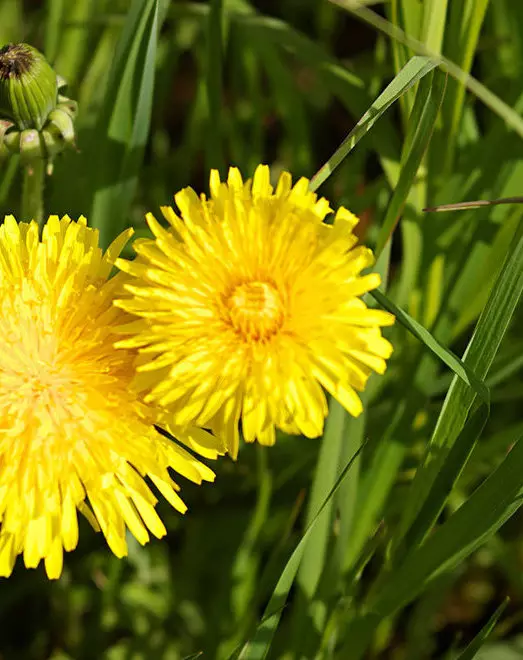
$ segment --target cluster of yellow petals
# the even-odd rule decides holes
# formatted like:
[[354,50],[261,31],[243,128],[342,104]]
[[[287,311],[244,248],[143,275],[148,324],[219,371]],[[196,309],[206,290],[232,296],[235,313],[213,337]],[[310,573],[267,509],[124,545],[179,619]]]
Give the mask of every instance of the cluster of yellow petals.
[[[181,513],[186,509],[168,470],[172,469],[192,481],[213,480],[214,474],[184,449],[155,430],[154,423],[162,423],[162,414],[145,405],[133,388],[135,352],[131,349],[114,349],[117,332],[130,321],[127,314],[113,305],[115,295],[121,297],[124,274],[109,278],[114,262],[131,233],[125,231],[104,254],[98,246],[98,232],[87,227],[84,220],[49,218],[40,240],[37,223],[18,223],[8,216],[0,228],[0,539],[0,576],[11,574],[17,555],[22,554],[26,567],[36,567],[43,558],[49,578],[60,576],[64,552],[74,549],[78,541],[77,509],[84,514],[95,528],[100,528],[113,552],[118,556],[126,555],[126,527],[143,544],[151,534],[160,538],[166,530],[155,509],[157,500],[145,478]],[[177,436],[187,445],[215,457],[210,433],[187,426]]]
[[322,433],[327,410],[326,389],[355,417],[363,411],[358,392],[363,390],[372,371],[383,373],[393,346],[381,335],[381,326],[393,324],[393,316],[381,310],[369,309],[360,296],[380,285],[379,274],[361,272],[373,264],[372,251],[358,244],[353,230],[359,219],[342,207],[325,223],[330,204],[309,191],[309,181],[303,177],[293,187],[290,174],[282,173],[275,189],[271,186],[268,166],[259,166],[252,181],[244,182],[237,168],[230,168],[227,183],[221,182],[217,172],[211,173],[209,198],[188,188],[174,196],[180,215],[167,206],[161,210],[169,225],[166,229],[149,213],[147,220],[155,239],[135,240],[136,260],[117,260],[117,266],[133,278],[125,287],[129,295],[115,303],[137,318],[117,346],[140,351],[135,384],[149,402],[168,410],[172,423],[182,426],[191,423],[214,431],[224,450],[237,457],[240,425],[245,441],[273,445],[277,429],[314,438]]
[[[363,410],[359,396],[372,372],[383,373],[393,348],[380,332],[395,319],[385,311],[369,309],[360,296],[380,285],[379,275],[361,273],[374,262],[371,251],[358,243],[353,231],[358,218],[342,207],[333,215],[328,202],[310,192],[307,178],[293,184],[289,173],[282,173],[275,189],[270,184],[268,167],[259,166],[252,180],[244,182],[238,170],[231,167],[226,184],[212,171],[209,198],[188,188],[174,196],[180,215],[167,206],[161,209],[169,226],[163,227],[150,213],[146,219],[155,238],[135,241],[136,260],[118,259],[133,230],[122,233],[104,254],[98,244],[98,232],[87,227],[85,219],[50,217],[40,238],[37,223],[18,223],[9,215],[0,228],[0,547],[0,576],[10,575],[19,554],[27,567],[35,567],[43,560],[50,579],[61,575],[64,554],[78,545],[78,510],[104,535],[112,551],[120,557],[127,553],[126,530],[141,543],[166,534],[151,485],[180,512],[186,511],[171,471],[197,483],[214,480],[213,472],[194,457],[194,453],[213,459],[227,451],[236,459],[241,431],[245,441],[273,445],[277,429],[314,438],[322,433],[327,411],[327,391],[356,417]],[[115,264],[122,272],[111,276]],[[166,431],[180,441],[168,439]]]

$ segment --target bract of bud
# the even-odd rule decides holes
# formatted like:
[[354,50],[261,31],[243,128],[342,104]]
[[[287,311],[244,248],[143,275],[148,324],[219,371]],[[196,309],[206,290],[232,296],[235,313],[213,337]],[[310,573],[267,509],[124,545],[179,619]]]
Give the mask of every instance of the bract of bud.
[[34,48],[26,44],[9,44],[0,49],[0,114],[12,120],[16,127],[22,130],[30,128],[41,130],[47,119],[49,114],[57,104],[58,86],[56,74],[42,54]]
[[4,120],[0,120],[0,163],[7,158],[10,154],[9,150],[4,142],[4,138],[8,129],[12,126],[11,122]]

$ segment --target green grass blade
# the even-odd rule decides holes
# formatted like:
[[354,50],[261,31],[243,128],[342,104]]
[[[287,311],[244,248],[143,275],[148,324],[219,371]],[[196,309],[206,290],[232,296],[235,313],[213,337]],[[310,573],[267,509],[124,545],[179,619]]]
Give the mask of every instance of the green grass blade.
[[265,610],[263,617],[252,638],[246,642],[239,655],[237,660],[261,660],[267,656],[276,630],[278,626],[288,595],[296,576],[302,558],[307,546],[310,537],[325,508],[330,505],[331,500],[348,475],[355,461],[363,448],[363,444],[349,461],[342,471],[301,538],[286,564]]
[[332,399],[325,431],[321,444],[313,485],[311,491],[305,523],[306,528],[318,517],[304,553],[298,574],[297,581],[307,598],[312,599],[317,589],[322,570],[325,563],[328,540],[331,530],[333,507],[332,501],[325,505],[319,517],[318,513],[328,493],[336,481],[338,474],[338,459],[343,441],[346,415],[342,406]]
[[64,0],[47,0],[46,6],[47,8],[47,17],[45,35],[45,44],[44,51],[48,60],[53,63],[58,53],[59,45],[61,34],[64,9]]
[[379,256],[393,232],[415,179],[432,135],[441,104],[444,96],[446,79],[441,75],[434,77],[432,73],[421,81],[416,98],[409,123],[410,133],[405,140],[407,146],[400,165],[400,176],[387,209],[386,215],[378,237],[375,252]]
[[483,400],[488,401],[489,397],[488,390],[482,380],[480,380],[471,368],[457,357],[454,353],[444,346],[425,328],[403,310],[397,306],[378,289],[370,293],[380,305],[385,309],[395,315],[397,320],[405,327],[435,355],[455,373],[457,377],[476,392]]
[[421,36],[421,40],[428,48],[434,52],[440,53],[441,52],[445,30],[447,15],[448,0],[426,0],[423,4],[423,14]]
[[493,536],[499,529],[523,504],[523,441],[520,437],[497,469],[486,479],[460,508],[420,546],[404,556],[401,565],[389,573],[369,598],[362,615],[353,620],[347,631],[346,642],[338,657],[352,659],[361,658],[378,623],[410,602],[439,576],[454,569],[467,557]]
[[348,11],[391,38],[407,45],[415,52],[438,61],[439,67],[462,84],[488,107],[505,121],[507,125],[523,138],[523,118],[506,103],[484,85],[461,69],[456,63],[430,50],[420,41],[405,33],[402,29],[391,23],[373,11],[363,6],[356,0],[328,0],[331,2]]
[[[520,223],[511,250],[500,273],[464,355],[463,364],[480,378],[485,378],[506,332],[517,304],[523,293],[523,223]],[[400,526],[399,537],[403,536],[420,510],[445,460],[447,451],[453,444],[478,394],[485,401],[485,392],[477,389],[472,381],[468,388],[462,379],[454,378],[448,392],[428,449],[426,461],[418,471],[412,486],[412,490]],[[419,532],[413,535],[419,540]]]
[[[458,55],[454,59],[461,69],[468,74],[470,72],[476,51],[481,28],[489,2],[489,0],[467,0],[465,8],[460,7],[456,14],[454,24],[461,26],[457,33],[454,48],[450,53]],[[459,130],[464,108],[466,88],[462,81],[452,85],[449,90],[450,124],[448,131],[446,162],[446,171],[451,171]]]
[[96,178],[96,191],[89,218],[92,226],[99,229],[101,244],[106,247],[114,236],[124,228],[128,221],[128,212],[133,199],[149,129],[153,98],[156,48],[158,31],[158,0],[134,0],[117,47],[109,79],[108,89],[101,112],[91,150],[92,158],[91,169],[99,174]]
[[207,169],[218,168],[223,174],[222,125],[221,117],[222,99],[222,74],[224,21],[223,0],[211,0],[207,23],[206,74],[207,95],[210,121],[208,122],[207,141]]
[[[331,399],[325,432],[322,439],[307,510],[305,525],[305,529],[317,518],[301,560],[296,580],[299,592],[293,611],[294,645],[298,649],[307,643],[306,625],[311,620],[319,634],[325,625],[325,609],[321,603],[313,602],[317,593],[319,583],[327,561],[327,551],[332,531],[333,517],[335,502],[331,500],[322,508],[322,505],[338,476],[339,468],[338,464],[345,435],[346,412],[338,402]],[[321,508],[322,512],[318,515]]]
[[[412,548],[419,545],[432,528],[444,506],[452,489],[459,478],[488,420],[490,413],[490,406],[488,401],[483,403],[470,415],[448,453],[441,458],[439,456],[435,459],[438,466],[428,491],[414,521],[399,546],[398,555],[407,548]],[[410,498],[415,501],[417,495],[415,486]],[[423,478],[424,470],[419,478]]]
[[400,567],[392,573],[386,584],[369,604],[369,610],[390,614],[408,602],[438,575],[455,567],[465,558],[496,533],[499,528],[508,520],[523,503],[523,472],[521,468],[523,461],[523,441],[520,437],[501,464],[454,514],[419,547],[406,555]]
[[498,621],[510,602],[508,596],[499,606],[491,616],[487,622],[475,636],[473,640],[468,644],[466,648],[455,660],[473,660],[476,658],[477,654],[489,637]]
[[349,535],[344,535],[345,543],[342,570],[345,574],[355,566],[366,544],[373,533],[387,497],[397,477],[397,473],[404,459],[407,444],[396,440],[395,435],[403,426],[407,419],[412,419],[412,412],[410,408],[406,411],[405,402],[401,401],[373,456],[370,464],[364,476],[361,480],[357,495],[356,509],[357,513],[354,517],[353,523]]
[[376,100],[354,127],[336,151],[314,176],[311,180],[310,186],[313,191],[317,190],[328,178],[360,140],[372,127],[384,112],[400,97],[417,82],[437,66],[437,61],[426,57],[414,56],[404,67]]

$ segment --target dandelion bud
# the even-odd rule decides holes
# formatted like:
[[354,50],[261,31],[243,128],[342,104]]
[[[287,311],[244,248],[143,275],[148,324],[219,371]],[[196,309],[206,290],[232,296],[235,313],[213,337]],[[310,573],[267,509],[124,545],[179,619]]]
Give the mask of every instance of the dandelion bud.
[[48,173],[52,173],[52,160],[67,147],[75,145],[75,135],[74,120],[77,110],[77,103],[61,94],[66,82],[55,72],[41,53],[29,45],[22,44],[9,44],[0,49],[0,162],[13,154],[20,154],[22,164],[30,166],[37,160],[46,160]]
[[57,76],[42,54],[31,46],[22,44],[9,44],[0,49],[0,113],[12,121],[18,129],[42,129],[50,113],[56,106],[58,94]]

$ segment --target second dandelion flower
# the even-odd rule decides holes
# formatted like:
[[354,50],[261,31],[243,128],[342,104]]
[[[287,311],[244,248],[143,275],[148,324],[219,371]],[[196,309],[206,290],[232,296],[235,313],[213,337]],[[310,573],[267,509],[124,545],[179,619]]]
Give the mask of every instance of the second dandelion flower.
[[133,261],[117,260],[117,266],[133,277],[126,288],[129,295],[115,303],[139,318],[117,345],[140,350],[136,384],[147,400],[163,407],[176,425],[194,424],[211,429],[233,458],[238,454],[240,425],[245,441],[274,445],[276,430],[313,437],[321,435],[328,410],[325,389],[355,417],[363,411],[358,392],[363,390],[372,371],[383,373],[393,346],[381,335],[381,326],[391,325],[395,318],[385,311],[369,309],[360,297],[381,284],[378,273],[362,274],[374,261],[371,250],[358,244],[353,230],[359,219],[341,206],[330,225],[323,222],[331,210],[328,202],[309,191],[309,180],[302,178],[293,187],[290,174],[282,173],[275,190],[270,183],[269,167],[259,165],[252,180],[244,182],[238,170],[231,167],[226,184],[220,181],[217,171],[211,174],[209,199],[187,187],[175,196],[181,218],[169,207],[161,208],[170,228],[164,229],[150,213],[146,219],[155,238],[138,240],[134,245],[138,257]]

